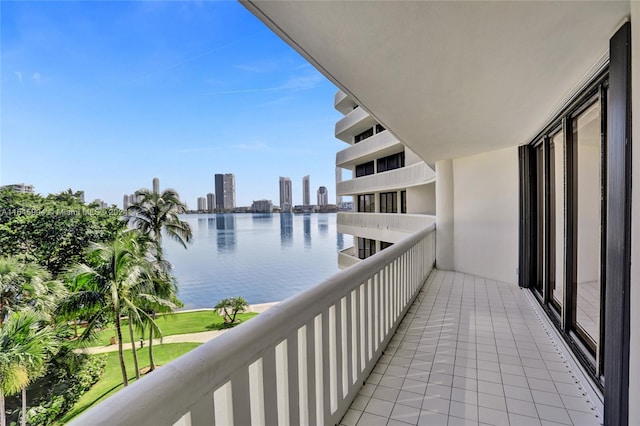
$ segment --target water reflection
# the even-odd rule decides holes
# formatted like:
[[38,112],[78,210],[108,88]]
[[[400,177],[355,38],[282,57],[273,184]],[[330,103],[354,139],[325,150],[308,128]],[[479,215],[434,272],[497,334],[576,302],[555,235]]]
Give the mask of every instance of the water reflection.
[[342,233],[338,232],[337,233],[337,250],[340,251],[344,249],[344,236]]
[[307,248],[311,247],[311,218],[309,213],[305,213],[303,216],[303,224],[304,240],[304,244],[305,248]]
[[271,223],[273,219],[273,215],[270,213],[254,213],[253,212],[252,217],[253,222],[266,223]]
[[326,214],[319,214],[318,217],[318,230],[321,235],[326,237],[328,233],[329,226],[328,222],[328,218]]
[[280,231],[282,245],[291,246],[293,242],[293,213],[280,213]]
[[233,214],[216,214],[215,223],[217,234],[217,248],[218,252],[223,254],[234,253],[236,249],[236,241],[235,224],[236,219]]

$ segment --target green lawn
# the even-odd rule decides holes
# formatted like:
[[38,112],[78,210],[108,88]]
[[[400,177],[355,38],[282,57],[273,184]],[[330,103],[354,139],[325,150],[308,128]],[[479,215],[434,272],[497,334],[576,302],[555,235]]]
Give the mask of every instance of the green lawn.
[[[108,358],[104,375],[91,389],[84,394],[74,406],[60,421],[61,424],[65,424],[73,418],[92,406],[118,391],[122,388],[122,377],[117,352],[111,352],[107,354]],[[165,364],[200,345],[199,343],[180,343],[174,344],[154,345],[154,359],[157,365]],[[135,380],[135,371],[133,365],[133,359],[131,350],[126,350],[124,353],[130,382]],[[147,347],[137,350],[139,363],[141,369],[149,365],[148,351]]]
[[[222,318],[214,311],[196,311],[192,312],[177,313],[173,315],[159,316],[156,320],[164,336],[193,333],[214,330],[219,330],[224,328],[224,323]],[[112,327],[99,332],[96,340],[85,345],[86,346],[106,346],[110,344],[110,338],[116,334]],[[123,343],[129,343],[130,339],[127,321],[123,321]],[[243,322],[259,314],[256,313],[243,313],[237,315],[236,320]],[[134,336],[137,342],[140,338],[140,332],[134,330]],[[148,339],[148,331],[145,334],[145,340]]]

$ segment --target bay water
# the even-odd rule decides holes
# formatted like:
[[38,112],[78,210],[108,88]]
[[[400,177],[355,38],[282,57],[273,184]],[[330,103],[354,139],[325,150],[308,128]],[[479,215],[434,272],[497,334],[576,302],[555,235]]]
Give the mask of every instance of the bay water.
[[251,304],[281,301],[317,284],[339,271],[338,264],[338,251],[353,245],[353,236],[337,233],[336,213],[298,214],[285,213],[261,214],[230,214],[194,214],[184,215],[180,217],[189,223],[193,232],[193,241],[186,250],[176,242],[165,237],[163,244],[166,258],[173,264],[178,286],[178,296],[184,304],[184,309],[211,308],[220,300],[227,297],[242,296]]

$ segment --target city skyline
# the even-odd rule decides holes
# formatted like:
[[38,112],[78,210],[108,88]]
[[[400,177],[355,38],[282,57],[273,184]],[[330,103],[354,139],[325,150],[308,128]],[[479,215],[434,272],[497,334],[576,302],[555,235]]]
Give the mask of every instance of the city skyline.
[[[256,199],[279,199],[274,183],[283,169],[292,176],[314,175],[314,181],[333,187],[333,162],[339,143],[334,140],[333,127],[338,114],[330,107],[336,88],[301,57],[265,27],[240,4],[228,2],[175,3],[147,2],[8,2],[2,4],[2,120],[0,124],[3,137],[0,164],[0,185],[28,182],[42,195],[68,190],[84,190],[88,200],[97,198],[121,206],[123,195],[141,188],[152,189],[152,177],[159,178],[165,188],[174,188],[191,207],[199,197],[211,192],[211,170],[232,170],[236,176],[237,205],[248,206]],[[296,177],[292,185],[293,194],[301,194],[300,180]]]

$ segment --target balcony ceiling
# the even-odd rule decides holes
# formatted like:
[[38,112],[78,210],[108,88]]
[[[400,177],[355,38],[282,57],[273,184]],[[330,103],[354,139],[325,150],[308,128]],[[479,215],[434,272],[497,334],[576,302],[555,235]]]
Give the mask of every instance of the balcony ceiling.
[[[526,143],[533,137],[607,52],[609,37],[629,13],[629,1],[552,2],[533,2],[329,1],[249,1],[242,2],[254,14],[305,57],[336,85],[351,96],[427,162],[463,156]],[[333,100],[327,99],[328,108]]]

